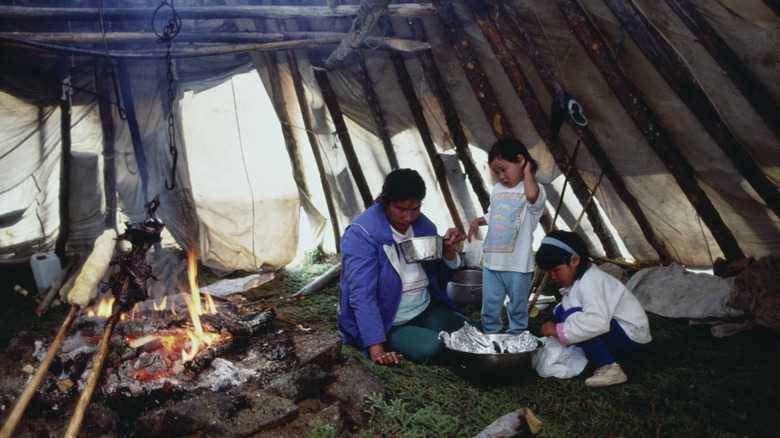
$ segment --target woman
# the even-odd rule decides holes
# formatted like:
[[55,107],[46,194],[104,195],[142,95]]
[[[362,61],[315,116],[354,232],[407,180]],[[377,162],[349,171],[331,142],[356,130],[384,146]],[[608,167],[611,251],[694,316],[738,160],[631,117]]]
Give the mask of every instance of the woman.
[[437,235],[436,226],[419,210],[426,193],[425,183],[416,171],[409,169],[397,169],[387,176],[377,202],[354,220],[346,229],[341,239],[342,268],[337,321],[344,344],[357,346],[374,362],[380,364],[396,364],[403,358],[422,364],[443,363],[444,348],[438,336],[441,330],[451,332],[461,328],[465,321],[479,328],[479,324],[466,316],[444,293],[447,283],[459,267],[461,260],[454,247],[466,238],[457,228],[449,228],[442,238],[442,259],[419,263],[406,263],[398,243],[412,238]]

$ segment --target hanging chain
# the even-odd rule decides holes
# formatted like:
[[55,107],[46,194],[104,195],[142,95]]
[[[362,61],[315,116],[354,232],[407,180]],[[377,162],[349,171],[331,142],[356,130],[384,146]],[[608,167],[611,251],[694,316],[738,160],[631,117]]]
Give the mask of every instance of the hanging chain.
[[[167,95],[168,99],[168,134],[170,147],[169,151],[173,158],[171,173],[171,183],[166,179],[165,183],[168,190],[173,190],[175,187],[178,151],[176,145],[174,105],[175,97],[173,89],[173,62],[171,54],[171,47],[173,38],[177,36],[181,29],[182,20],[174,8],[173,4],[173,0],[164,0],[156,10],[152,18],[152,27],[155,33],[158,38],[158,42],[166,44],[166,54],[165,59],[167,66],[166,78],[168,83]],[[165,6],[169,6],[171,10],[171,15],[163,29],[161,34],[154,29],[154,20],[157,12]]]

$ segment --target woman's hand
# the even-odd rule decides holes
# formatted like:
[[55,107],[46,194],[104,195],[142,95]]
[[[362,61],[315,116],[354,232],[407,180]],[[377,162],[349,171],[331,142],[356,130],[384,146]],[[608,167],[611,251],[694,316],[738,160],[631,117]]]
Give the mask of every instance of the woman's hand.
[[369,356],[372,362],[379,364],[398,364],[403,357],[403,355],[392,352],[385,352],[383,344],[376,344],[368,347]]
[[541,328],[541,335],[545,337],[549,336],[557,338],[557,332],[556,323],[552,321],[548,321],[543,324]]
[[466,239],[466,236],[462,233],[455,227],[448,229],[442,238],[442,242],[443,246],[442,250],[442,254],[446,260],[450,261],[454,260],[455,256],[455,250],[457,245],[461,242]]

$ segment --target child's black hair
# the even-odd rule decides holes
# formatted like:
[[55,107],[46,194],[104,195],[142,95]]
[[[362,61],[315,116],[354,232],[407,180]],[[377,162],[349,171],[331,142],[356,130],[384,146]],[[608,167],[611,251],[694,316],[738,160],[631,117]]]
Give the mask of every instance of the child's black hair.
[[376,201],[386,205],[391,202],[399,201],[414,200],[422,201],[426,194],[426,187],[424,181],[416,170],[405,168],[403,169],[394,169],[386,178],[382,188],[382,192]]
[[523,155],[524,158],[531,163],[531,169],[533,174],[535,174],[539,165],[531,156],[524,144],[520,141],[514,138],[503,138],[505,139],[498,140],[491,148],[488,155],[488,163],[491,163],[495,158],[500,157],[507,161],[514,162],[514,163],[518,162],[518,155]]
[[[553,230],[546,235],[567,245],[576,252],[580,259],[575,277],[579,280],[588,268],[589,262],[589,253],[586,245],[583,239],[579,236],[572,232],[557,230]],[[535,258],[536,262],[540,269],[547,270],[563,264],[568,264],[573,254],[566,250],[553,245],[544,243],[543,241],[536,253]]]

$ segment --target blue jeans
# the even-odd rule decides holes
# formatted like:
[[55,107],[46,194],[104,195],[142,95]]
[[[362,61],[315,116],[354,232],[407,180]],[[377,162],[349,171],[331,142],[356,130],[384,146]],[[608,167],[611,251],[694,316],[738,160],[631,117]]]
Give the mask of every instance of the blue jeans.
[[[633,341],[627,336],[625,332],[615,319],[612,319],[610,323],[610,331],[597,337],[575,344],[584,350],[586,357],[598,367],[611,364],[616,362],[613,353],[634,354],[640,351],[644,345]],[[564,311],[560,305],[555,310],[555,319],[557,323],[564,322],[571,314],[584,311],[581,307],[574,307]]]
[[504,298],[509,295],[509,301],[507,305],[507,314],[509,322],[508,334],[519,334],[528,328],[528,297],[532,280],[534,274],[508,271],[493,271],[483,267],[483,293],[481,315],[482,328],[486,334],[499,333],[503,328],[502,318]]
[[446,363],[444,343],[437,337],[441,331],[453,332],[463,327],[465,322],[479,329],[479,324],[472,319],[443,304],[432,300],[426,309],[421,314],[404,324],[392,327],[386,335],[385,351],[394,351],[403,355],[405,359],[420,364],[442,364]]

